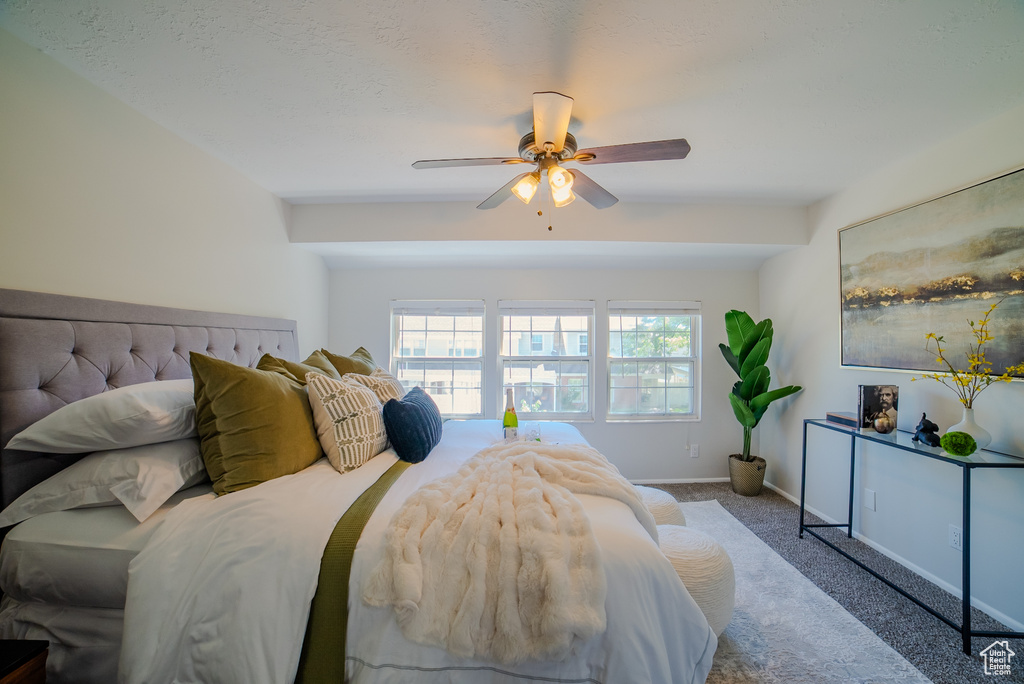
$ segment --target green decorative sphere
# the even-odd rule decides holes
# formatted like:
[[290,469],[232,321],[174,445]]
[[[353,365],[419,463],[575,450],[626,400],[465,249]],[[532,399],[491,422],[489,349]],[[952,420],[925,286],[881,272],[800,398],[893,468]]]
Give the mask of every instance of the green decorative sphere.
[[977,449],[977,444],[974,438],[970,434],[963,432],[955,431],[953,432],[948,432],[940,438],[940,444],[941,448],[951,455],[964,457],[974,453]]

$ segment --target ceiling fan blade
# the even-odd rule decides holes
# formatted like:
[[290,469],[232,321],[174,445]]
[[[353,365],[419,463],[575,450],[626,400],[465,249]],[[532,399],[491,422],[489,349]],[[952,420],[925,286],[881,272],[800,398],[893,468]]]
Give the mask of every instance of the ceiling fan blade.
[[498,165],[524,163],[524,160],[520,158],[476,158],[454,159],[421,160],[413,163],[411,167],[419,169],[475,166]]
[[574,99],[556,92],[534,92],[533,97],[534,123],[534,131],[536,146],[543,151],[545,142],[552,142],[554,152],[560,152],[563,147],[570,120]]
[[572,188],[573,191],[597,209],[603,209],[611,206],[618,202],[617,198],[595,182],[581,171],[574,168],[571,172],[575,179]]
[[478,209],[488,209],[495,208],[507,199],[513,196],[511,189],[518,181],[527,176],[531,172],[528,172],[515,177],[505,185],[477,206]]
[[690,146],[685,139],[668,140],[625,144],[584,149],[578,151],[573,160],[582,164],[596,164],[681,159],[685,158],[690,151]]

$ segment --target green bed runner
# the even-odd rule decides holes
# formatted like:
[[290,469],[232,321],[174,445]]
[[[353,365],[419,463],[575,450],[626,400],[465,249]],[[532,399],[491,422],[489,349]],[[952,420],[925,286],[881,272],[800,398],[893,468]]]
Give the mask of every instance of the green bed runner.
[[411,463],[399,460],[392,466],[371,486],[363,492],[339,520],[330,537],[322,557],[317,588],[313,599],[296,680],[296,684],[344,683],[348,595],[351,564],[357,542],[367,522],[378,504],[392,485]]

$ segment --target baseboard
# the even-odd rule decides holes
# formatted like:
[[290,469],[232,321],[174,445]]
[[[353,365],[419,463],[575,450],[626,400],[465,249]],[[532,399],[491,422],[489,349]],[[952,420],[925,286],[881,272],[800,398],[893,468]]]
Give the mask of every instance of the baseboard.
[[726,482],[730,481],[728,477],[719,477],[717,478],[689,478],[649,479],[630,479],[629,481],[634,484],[644,485],[655,484],[680,484],[697,483]]
[[[787,492],[766,481],[763,486],[767,487],[798,506],[799,506],[799,499],[791,495]],[[813,511],[816,516],[818,513]],[[807,510],[811,510],[808,506]]]
[[[960,588],[939,577],[854,530],[853,537],[879,553],[900,564],[959,599],[963,598]],[[1024,624],[972,596],[971,605],[1004,624],[1014,631],[1024,631]],[[766,482],[765,485],[780,495],[799,506],[798,498],[771,484]],[[829,524],[836,524],[840,522],[809,506],[805,506],[806,510]]]

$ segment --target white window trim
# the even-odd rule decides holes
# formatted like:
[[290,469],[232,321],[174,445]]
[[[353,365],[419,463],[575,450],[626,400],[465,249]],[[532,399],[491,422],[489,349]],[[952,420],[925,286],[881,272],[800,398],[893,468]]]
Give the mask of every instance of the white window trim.
[[[505,404],[504,385],[504,361],[520,360],[533,362],[556,361],[569,361],[587,364],[588,372],[587,405],[589,410],[584,413],[545,412],[541,413],[525,413],[520,416],[520,421],[594,422],[595,387],[597,382],[595,356],[595,332],[597,316],[596,302],[592,300],[499,300],[497,310],[497,341],[496,366],[499,394],[498,408],[503,410]],[[576,355],[556,356],[523,356],[502,354],[503,342],[503,321],[505,315],[582,315],[588,317],[588,345],[590,352],[588,356]]]
[[[389,313],[390,335],[389,366],[391,374],[396,375],[399,360],[419,361],[430,360],[447,360],[463,362],[478,361],[480,365],[480,380],[481,394],[480,411],[476,413],[442,413],[443,418],[466,419],[476,419],[485,418],[487,414],[487,375],[486,368],[487,330],[486,301],[482,300],[391,300]],[[481,344],[478,357],[439,357],[417,356],[401,357],[396,355],[397,344],[395,320],[395,314],[404,315],[479,315],[481,319]]]
[[[702,320],[701,301],[674,301],[670,302],[640,301],[608,301],[605,318],[605,343],[609,344],[605,368],[605,395],[604,416],[607,423],[615,423],[700,422],[701,416],[702,392],[703,388],[702,377]],[[611,329],[608,320],[612,315],[646,315],[662,316],[683,315],[696,317],[696,325],[691,321],[691,335],[692,355],[688,357],[651,358],[652,361],[664,361],[672,359],[693,361],[693,412],[688,414],[633,414],[611,413],[611,365],[613,361],[624,361],[630,358],[611,357],[610,340]],[[643,361],[648,359],[642,358],[634,360]]]

